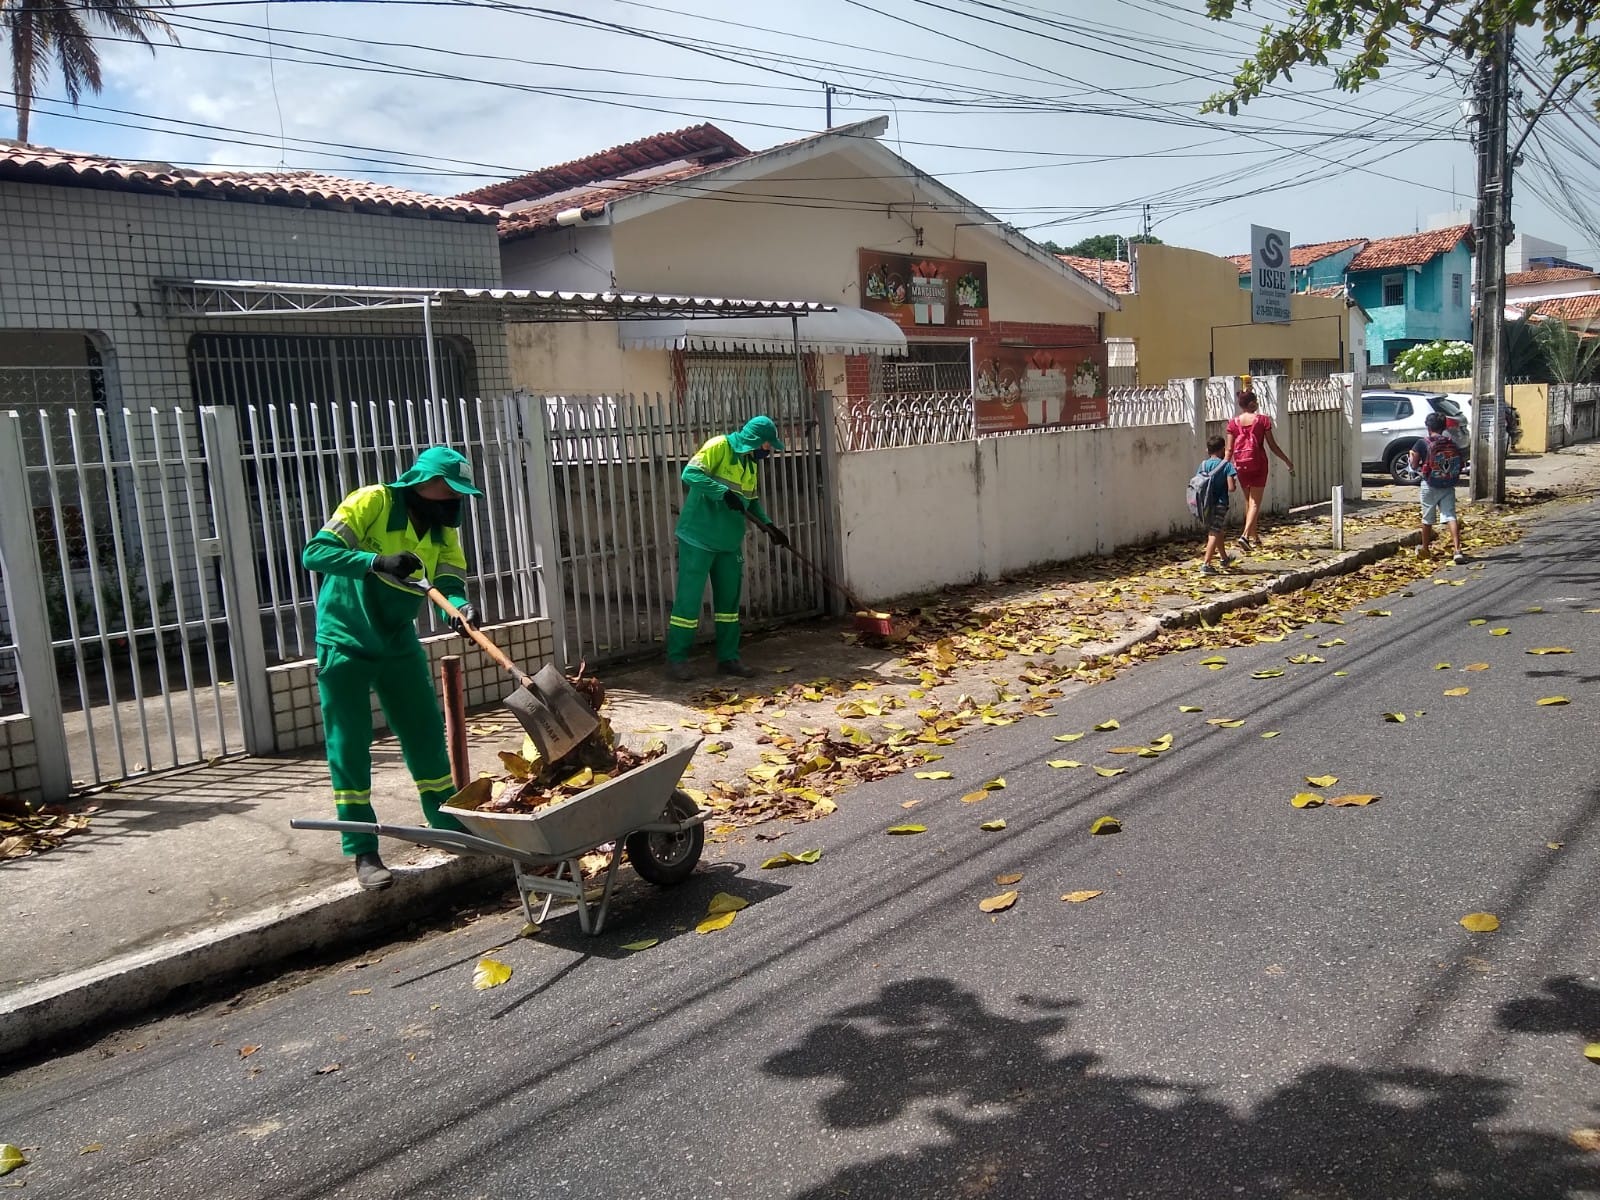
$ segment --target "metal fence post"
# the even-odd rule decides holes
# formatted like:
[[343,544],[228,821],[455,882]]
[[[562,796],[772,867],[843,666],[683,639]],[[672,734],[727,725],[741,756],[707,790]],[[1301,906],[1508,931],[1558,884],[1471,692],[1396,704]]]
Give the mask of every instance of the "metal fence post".
[[47,802],[65,801],[71,789],[72,779],[44,583],[44,574],[38,551],[29,479],[22,447],[21,420],[15,411],[0,414],[0,575],[3,579],[12,640],[15,646],[23,707],[32,724],[42,798]]
[[565,607],[565,582],[562,576],[553,500],[554,479],[550,464],[546,399],[519,390],[514,397],[518,410],[529,526],[533,533],[539,612],[551,621],[553,654],[556,667],[564,670],[568,664],[568,636]]
[[[812,393],[813,410],[818,426],[820,453],[821,512],[823,539],[823,560],[831,577],[849,582],[844,567],[845,559],[838,508],[837,469],[838,444],[835,397],[831,391],[819,390]],[[830,588],[824,588],[824,612],[837,615],[845,610],[845,601]]]
[[229,642],[246,751],[254,755],[269,754],[276,749],[270,690],[255,569],[255,554],[251,511],[242,462],[238,421],[233,407],[202,406],[200,415],[218,537]]

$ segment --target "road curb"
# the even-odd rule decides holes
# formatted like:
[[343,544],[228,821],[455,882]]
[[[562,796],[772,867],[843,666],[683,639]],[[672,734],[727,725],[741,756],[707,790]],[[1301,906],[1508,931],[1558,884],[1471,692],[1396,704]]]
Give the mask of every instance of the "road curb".
[[363,892],[352,879],[226,923],[23,988],[0,997],[0,1062],[14,1056],[39,1054],[58,1041],[104,1023],[119,1022],[155,1006],[185,988],[248,975],[311,950],[328,949],[393,930],[432,915],[470,894],[495,890],[494,879],[510,884],[507,864],[499,859],[433,854],[410,866],[393,866],[394,886],[381,892]]

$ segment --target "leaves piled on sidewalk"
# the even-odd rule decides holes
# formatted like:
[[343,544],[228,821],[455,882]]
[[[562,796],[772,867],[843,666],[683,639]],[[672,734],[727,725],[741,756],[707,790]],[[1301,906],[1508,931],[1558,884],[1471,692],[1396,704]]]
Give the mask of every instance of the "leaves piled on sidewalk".
[[58,806],[48,806],[35,809],[16,797],[0,793],[0,862],[41,853],[56,848],[68,837],[89,828],[90,816],[83,812],[74,813]]

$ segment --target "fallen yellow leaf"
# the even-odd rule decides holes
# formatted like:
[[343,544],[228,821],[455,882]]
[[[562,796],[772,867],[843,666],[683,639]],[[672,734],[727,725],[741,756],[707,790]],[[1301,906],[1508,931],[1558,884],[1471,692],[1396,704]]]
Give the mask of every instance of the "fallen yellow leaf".
[[1349,672],[1346,670],[1337,670],[1332,673],[1334,677],[1343,677],[1348,676]]
[[1098,818],[1091,824],[1090,831],[1091,835],[1107,835],[1121,832],[1122,828],[1120,820],[1113,816],[1103,816]]
[[1073,768],[1081,767],[1083,764],[1077,760],[1065,759],[1047,760],[1048,767],[1060,769]]
[[1469,694],[1471,688],[1464,686],[1452,688],[1443,691],[1443,695],[1449,697],[1457,697]]
[[1080,903],[1091,900],[1103,894],[1103,890],[1080,890],[1061,895],[1061,900],[1065,902]]
[[1330,787],[1340,781],[1338,776],[1330,774],[1315,776],[1306,776],[1305,781],[1314,787],[1321,788]]
[[23,1153],[17,1146],[10,1144],[0,1144],[0,1177],[22,1166],[27,1165],[29,1161]]
[[1555,850],[1561,849],[1564,845],[1564,843],[1551,841],[1546,843],[1548,849]]
[[1579,1149],[1590,1152],[1600,1151],[1600,1129],[1588,1128],[1580,1128],[1571,1131],[1568,1136],[1571,1143]]
[[992,913],[1008,909],[1014,905],[1020,894],[1015,889],[1007,891],[980,901],[979,906],[984,913]]
[[480,960],[476,965],[472,979],[472,985],[475,990],[486,990],[502,985],[510,979],[514,970],[505,963],[487,957]]
[[1275,667],[1256,671],[1252,673],[1251,678],[1256,679],[1268,679],[1282,677],[1285,673],[1283,669]]
[[1024,877],[1023,872],[1012,872],[1010,873],[1005,873],[995,876],[995,883],[1001,886],[1008,886],[1020,882]]
[[997,790],[1004,789],[1007,785],[1004,777],[997,777],[983,784],[984,790]]
[[909,835],[920,834],[926,831],[926,827],[919,824],[905,824],[890,827],[885,832],[890,835]]
[[1489,631],[1492,636],[1503,636],[1507,635],[1511,632],[1509,627],[1496,627]]
[[1318,643],[1319,648],[1331,648],[1347,644],[1344,638],[1335,638],[1327,640]]
[[794,865],[804,865],[816,863],[820,859],[822,852],[819,848],[798,853],[784,852],[764,860],[760,865],[762,869],[778,869]]
[[1600,1062],[1600,1043],[1590,1043],[1585,1046],[1584,1051],[1585,1057],[1592,1061]]
[[1319,795],[1313,792],[1301,792],[1292,797],[1291,802],[1293,806],[1300,809],[1317,807],[1324,804],[1324,799]]
[[961,802],[969,804],[978,802],[984,800],[988,795],[988,791],[983,789],[965,794],[961,798]]
[[1391,723],[1404,723],[1407,718],[1403,712],[1385,712],[1383,716],[1384,721]]
[[1180,705],[1177,710],[1181,713],[1198,713],[1203,711],[1202,706],[1188,705]]
[[1469,626],[1481,626],[1487,624],[1487,618],[1475,618],[1468,621]]
[[1224,656],[1217,655],[1205,658],[1200,661],[1200,665],[1211,667],[1226,665],[1228,660]]
[[1366,806],[1380,800],[1381,796],[1373,794],[1347,794],[1331,798],[1326,802],[1330,806],[1340,807],[1351,806]]
[[1004,830],[1007,826],[1005,819],[994,819],[980,824],[980,830],[987,832],[994,832]]
[[1280,736],[1280,731],[1272,730],[1274,731],[1265,731],[1260,734],[1260,737],[1264,739],[1272,739]]
[[644,950],[653,947],[659,943],[659,938],[652,937],[620,945],[620,949],[634,952]]
[[1479,672],[1491,669],[1490,664],[1481,662],[1467,665],[1462,670],[1472,672]]
[[1447,662],[1440,662],[1435,664],[1434,669],[1437,670],[1447,670],[1451,669],[1451,664]]
[[707,916],[713,916],[728,912],[735,912],[748,907],[749,903],[747,899],[725,892],[718,892],[713,895],[708,905]]
[[1112,768],[1102,767],[1097,765],[1093,768],[1096,774],[1104,778],[1111,778],[1126,773],[1126,769],[1122,768]]
[[1460,919],[1459,923],[1468,930],[1475,933],[1492,932],[1499,929],[1500,923],[1497,917],[1492,914],[1481,912],[1475,912],[1467,915]]
[[914,773],[914,778],[921,780],[947,780],[953,778],[953,773],[948,771],[922,771]]
[[530,921],[523,924],[518,933],[519,938],[531,938],[539,935],[542,931],[542,926],[535,922]]
[[1108,752],[1114,754],[1138,754],[1146,748],[1142,746],[1124,746],[1111,748]]
[[1564,696],[1551,696],[1542,698],[1536,702],[1537,706],[1559,706],[1571,703],[1568,698]]
[[1098,724],[1093,727],[1095,731],[1110,731],[1120,729],[1120,723],[1115,719],[1109,719]]
[[1224,718],[1213,718],[1208,720],[1206,724],[1222,728],[1237,728],[1242,727],[1245,723],[1244,719]]
[[705,917],[695,927],[695,931],[700,934],[707,934],[724,929],[731,925],[737,916],[737,911],[726,911]]
[[1078,733],[1072,733],[1056,735],[1053,740],[1064,743],[1079,740],[1085,736],[1085,733],[1080,732]]
[[1571,648],[1561,647],[1539,647],[1528,649],[1526,653],[1532,655],[1539,656],[1568,654],[1572,653]]

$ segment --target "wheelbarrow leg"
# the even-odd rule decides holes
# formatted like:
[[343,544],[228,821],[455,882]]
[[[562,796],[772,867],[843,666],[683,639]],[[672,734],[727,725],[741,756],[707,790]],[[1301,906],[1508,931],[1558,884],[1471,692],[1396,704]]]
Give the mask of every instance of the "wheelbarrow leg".
[[603,930],[608,914],[610,901],[612,897],[615,877],[622,857],[622,848],[620,840],[614,847],[606,872],[603,889],[593,933],[598,936]]
[[572,858],[563,865],[568,870],[575,885],[575,900],[578,911],[581,932],[586,935],[593,935],[599,931],[593,927],[589,905],[584,888],[580,861]]

